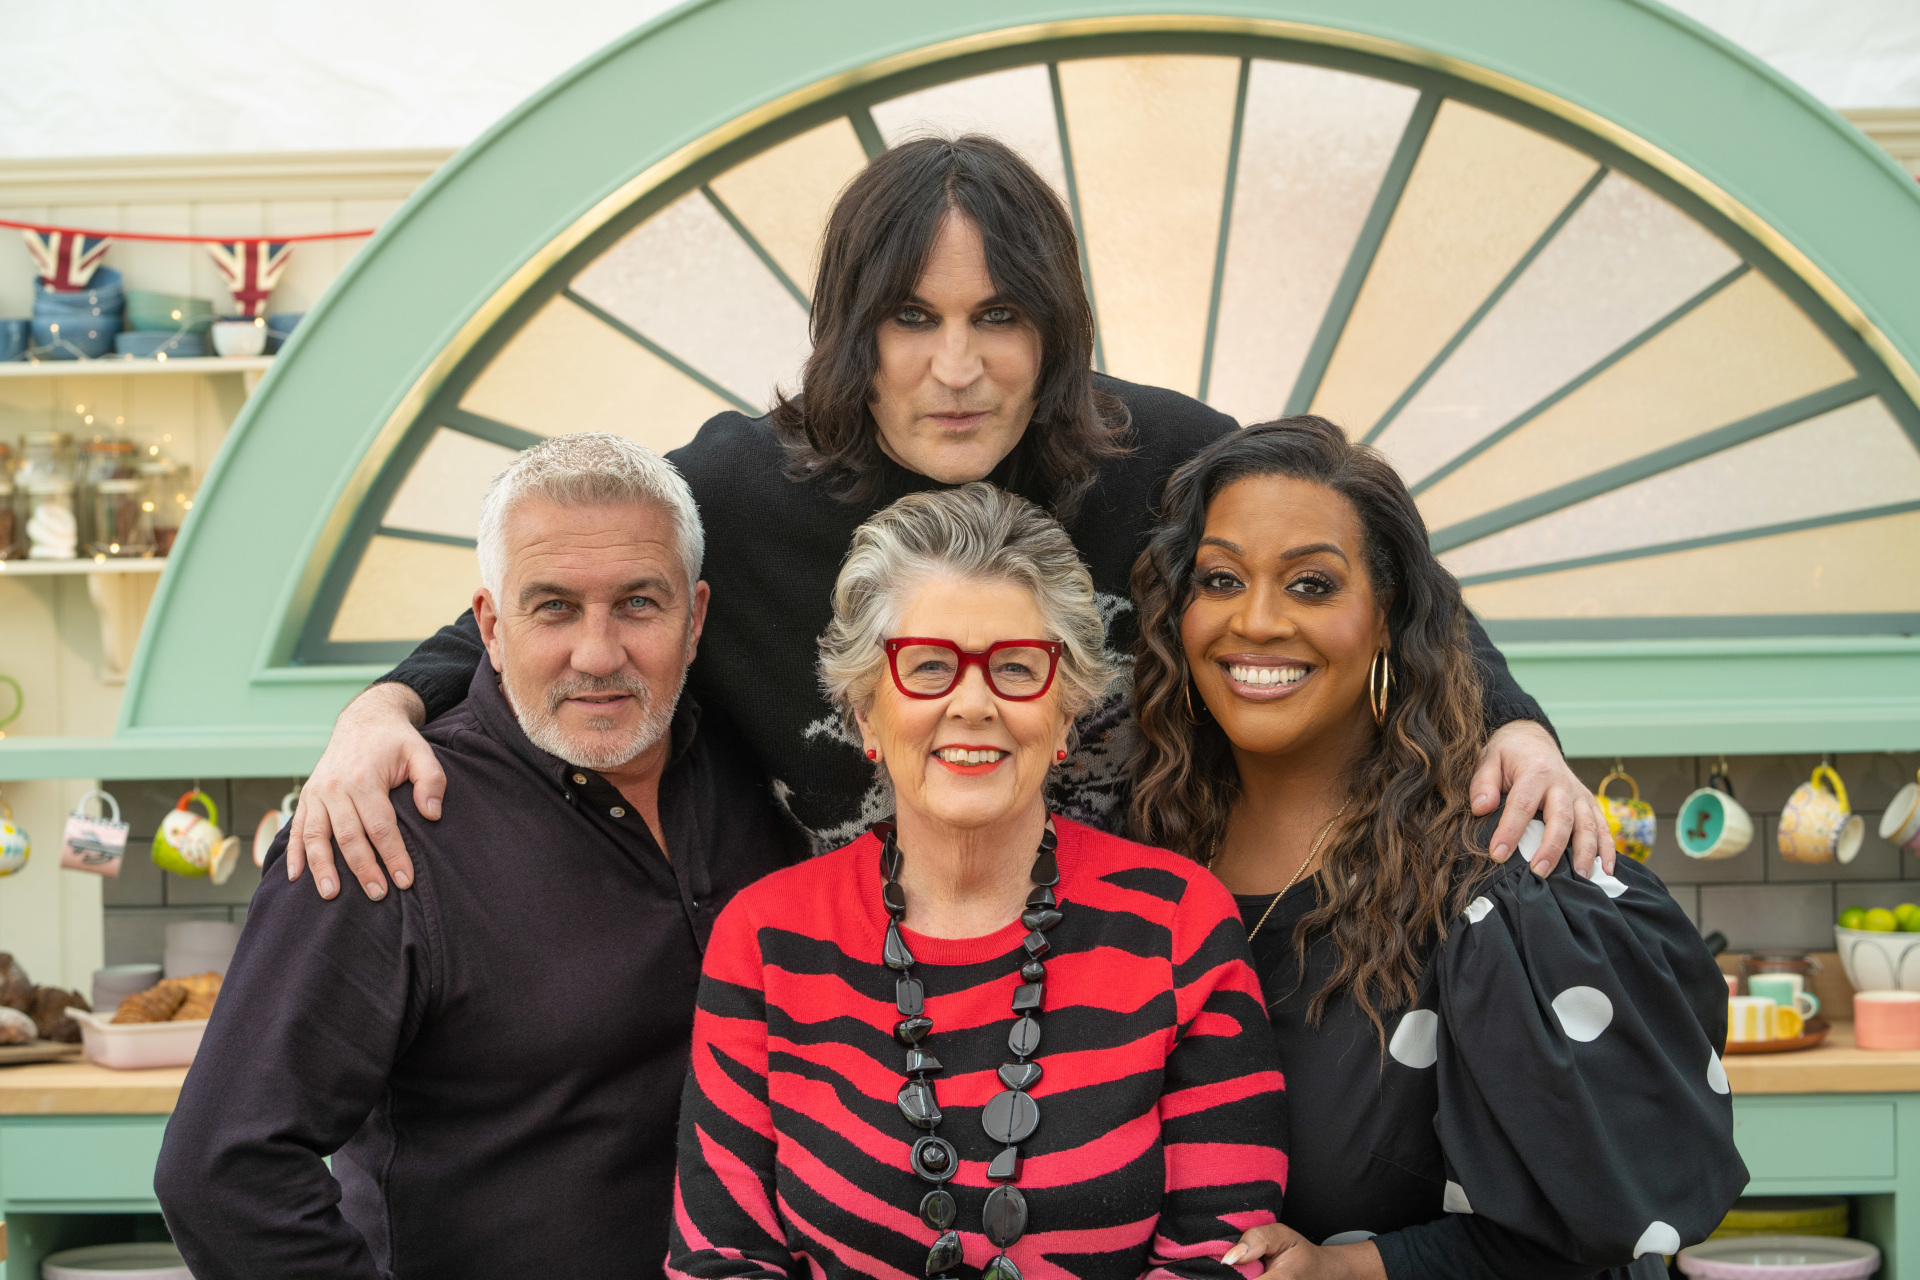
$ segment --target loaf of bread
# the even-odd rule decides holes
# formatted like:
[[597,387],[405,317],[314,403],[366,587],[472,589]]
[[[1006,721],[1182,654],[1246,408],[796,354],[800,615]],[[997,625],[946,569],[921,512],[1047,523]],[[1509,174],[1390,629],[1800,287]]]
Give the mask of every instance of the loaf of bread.
[[24,1013],[30,1013],[33,997],[33,985],[24,970],[14,959],[10,953],[0,952],[0,1006],[9,1007]]
[[209,1017],[222,984],[222,975],[209,971],[198,975],[164,980],[153,987],[129,997],[121,1003],[113,1021],[117,1024],[128,1023],[201,1020]]
[[119,1024],[164,1022],[170,1020],[188,996],[185,987],[176,981],[165,981],[124,999],[118,1007],[113,1022]]
[[90,1004],[76,992],[50,987],[35,988],[34,1004],[31,1014],[41,1039],[66,1043],[79,1043],[81,1039],[80,1025],[68,1014],[71,1009],[90,1011]]
[[0,1005],[0,1045],[15,1045],[24,1044],[37,1038],[37,1029],[33,1020],[24,1013],[7,1006]]

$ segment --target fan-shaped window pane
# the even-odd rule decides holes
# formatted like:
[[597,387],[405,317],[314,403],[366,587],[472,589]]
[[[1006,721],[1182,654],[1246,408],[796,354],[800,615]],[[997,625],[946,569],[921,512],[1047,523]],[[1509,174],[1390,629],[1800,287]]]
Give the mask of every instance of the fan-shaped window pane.
[[443,428],[436,431],[389,504],[382,522],[384,527],[471,539],[477,536],[480,501],[493,477],[510,465],[516,451],[460,432]]
[[842,117],[788,140],[740,164],[712,181],[709,185],[802,294],[811,294],[822,234],[832,207],[842,187],[865,166],[866,156],[849,121]]
[[1881,401],[1870,398],[1471,543],[1442,557],[1450,569],[1464,577],[1611,553],[1920,500],[1920,454]]
[[805,310],[702,193],[695,190],[630,232],[574,279],[573,290],[747,404],[760,407],[770,404],[776,386],[793,386],[810,347]]
[[1854,371],[1833,345],[1781,291],[1757,272],[1749,273],[1541,415],[1422,493],[1419,503],[1430,527],[1436,530],[1759,413],[1847,379]]
[[1469,606],[1487,620],[1920,613],[1920,511],[1564,571],[1470,587],[1464,592]]
[[1644,187],[1618,174],[1610,174],[1436,373],[1391,422],[1376,441],[1411,485],[1567,384],[1740,264],[1729,247]]
[[1599,166],[1589,157],[1522,126],[1450,100],[1440,108],[1314,400],[1313,410],[1341,423],[1355,437],[1363,435],[1447,343],[1596,172]]
[[603,431],[625,436],[662,452],[686,442],[707,418],[732,407],[726,400],[564,296],[555,297],[516,335],[475,380],[460,403],[465,410],[542,435]]
[[477,561],[473,548],[377,534],[370,540],[337,611],[328,638],[335,643],[382,641],[415,641],[429,635],[467,609],[480,582]]
[[1067,187],[1050,81],[1044,64],[1014,68],[937,85],[875,105],[870,112],[889,147],[922,133],[955,136],[970,132],[984,133],[999,139],[1018,152],[1066,199]]
[[1240,63],[1232,58],[1161,55],[1062,62],[1059,75],[1106,366],[1116,376],[1194,394],[1198,391]]
[[1280,416],[1419,95],[1407,87],[1344,72],[1256,59],[1250,73],[1208,396],[1210,403],[1244,423]]

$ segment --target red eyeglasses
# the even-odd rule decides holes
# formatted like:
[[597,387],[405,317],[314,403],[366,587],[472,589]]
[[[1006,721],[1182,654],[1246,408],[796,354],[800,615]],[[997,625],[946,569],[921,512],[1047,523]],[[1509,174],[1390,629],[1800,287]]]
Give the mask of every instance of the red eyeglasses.
[[967,652],[948,639],[918,637],[901,637],[884,640],[894,683],[901,693],[910,698],[929,699],[945,696],[955,688],[969,665],[979,665],[990,688],[997,696],[1021,702],[1044,696],[1053,682],[1061,650],[1060,642],[1034,639],[1019,639],[997,642],[981,652]]

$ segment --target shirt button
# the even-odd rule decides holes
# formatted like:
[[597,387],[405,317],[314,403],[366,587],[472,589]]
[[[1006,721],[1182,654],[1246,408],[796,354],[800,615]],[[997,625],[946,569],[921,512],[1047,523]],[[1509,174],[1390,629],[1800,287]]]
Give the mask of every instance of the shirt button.
[[611,816],[617,819],[622,818],[626,815],[626,811],[623,807],[615,806],[610,809]]
[[572,780],[577,785],[586,785],[587,779],[582,773],[574,773]]

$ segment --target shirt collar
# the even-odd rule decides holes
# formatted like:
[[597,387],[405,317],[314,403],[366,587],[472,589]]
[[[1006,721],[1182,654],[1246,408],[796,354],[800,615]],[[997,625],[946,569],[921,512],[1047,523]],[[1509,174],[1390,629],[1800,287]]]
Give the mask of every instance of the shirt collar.
[[[500,675],[493,668],[489,657],[482,656],[469,687],[469,701],[482,728],[530,766],[564,790],[568,790],[571,775],[583,770],[536,746],[527,736],[506,697]],[[701,711],[692,696],[683,690],[676,706],[669,730],[669,755],[666,768],[670,769],[684,757],[696,740]]]

